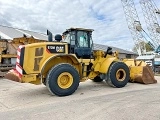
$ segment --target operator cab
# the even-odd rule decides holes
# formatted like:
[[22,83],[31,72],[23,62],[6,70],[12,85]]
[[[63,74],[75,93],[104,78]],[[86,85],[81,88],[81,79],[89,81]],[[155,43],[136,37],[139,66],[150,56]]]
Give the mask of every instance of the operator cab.
[[71,29],[67,29],[63,34],[63,42],[67,42],[69,44],[69,48],[68,49],[69,53],[76,54],[77,57],[80,58],[87,59],[91,58],[92,54],[93,45],[92,36],[93,29],[89,29],[77,28],[69,28]]

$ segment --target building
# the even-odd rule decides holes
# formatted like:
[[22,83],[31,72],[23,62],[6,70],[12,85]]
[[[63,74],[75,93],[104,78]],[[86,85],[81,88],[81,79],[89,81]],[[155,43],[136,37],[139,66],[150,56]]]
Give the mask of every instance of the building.
[[0,37],[1,39],[5,39],[12,40],[14,38],[23,37],[25,34],[28,38],[29,37],[33,36],[34,38],[43,40],[47,40],[47,35],[42,33],[35,32],[21,29],[10,27],[0,25]]
[[[47,40],[48,38],[49,37],[45,34],[32,31],[25,30],[11,27],[4,26],[0,25],[0,38],[3,39],[12,40],[14,38],[23,37],[25,34],[27,37],[31,37],[32,36],[37,39],[43,40]],[[135,58],[139,55],[133,52],[129,51],[114,47],[105,45],[103,45],[95,43],[94,46],[94,50],[101,50],[106,51],[108,47],[111,47],[113,51],[118,51],[119,53],[119,57],[120,59],[127,58]]]
[[126,59],[135,58],[139,55],[135,53],[130,51],[125,50],[115,47],[104,45],[99,44],[95,43],[94,46],[94,50],[101,50],[106,51],[108,47],[111,47],[113,51],[114,53],[114,51],[118,51],[119,53],[119,58],[121,59],[128,58]]

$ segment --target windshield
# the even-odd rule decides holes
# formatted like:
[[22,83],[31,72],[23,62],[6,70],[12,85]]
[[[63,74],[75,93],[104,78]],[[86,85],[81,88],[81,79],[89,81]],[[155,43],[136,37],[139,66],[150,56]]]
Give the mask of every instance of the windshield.
[[89,42],[87,33],[82,31],[78,31],[77,34],[78,46],[81,47],[88,47],[88,42]]

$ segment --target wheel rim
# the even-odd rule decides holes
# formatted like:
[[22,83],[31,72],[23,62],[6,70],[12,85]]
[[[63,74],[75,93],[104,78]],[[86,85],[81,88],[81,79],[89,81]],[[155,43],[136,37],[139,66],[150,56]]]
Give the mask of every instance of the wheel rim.
[[73,83],[73,78],[71,74],[67,72],[63,72],[65,73],[61,73],[58,78],[58,82],[57,80],[58,84],[58,86],[63,89],[66,89],[70,87]]
[[116,79],[119,81],[124,81],[126,77],[126,73],[124,69],[119,69],[116,73]]

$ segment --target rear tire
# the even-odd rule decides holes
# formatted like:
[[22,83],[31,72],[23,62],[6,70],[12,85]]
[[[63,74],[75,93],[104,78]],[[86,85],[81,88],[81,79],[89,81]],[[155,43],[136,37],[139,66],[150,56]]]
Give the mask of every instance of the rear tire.
[[65,96],[70,95],[75,92],[75,89],[76,91],[79,85],[80,79],[78,71],[71,65],[69,64],[65,64],[65,63],[63,64],[59,64],[53,67],[52,68],[49,72],[47,76],[46,83],[46,85],[49,91],[53,94],[60,96]]
[[110,86],[120,88],[125,86],[128,82],[130,78],[129,68],[128,67],[125,63],[121,62],[116,62],[112,63],[107,74],[107,78],[106,81]]
[[96,76],[93,80],[93,82],[102,82],[104,80],[102,79],[98,76]]

